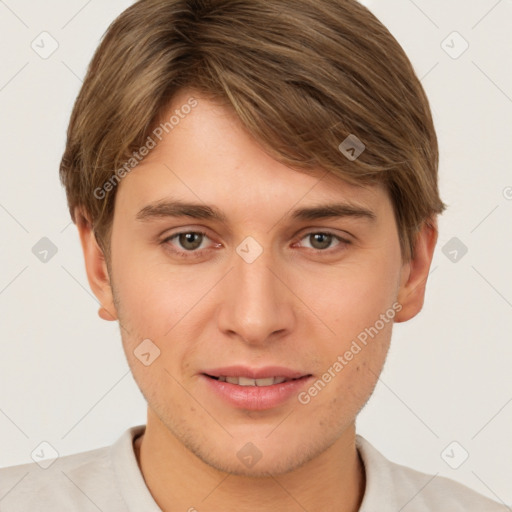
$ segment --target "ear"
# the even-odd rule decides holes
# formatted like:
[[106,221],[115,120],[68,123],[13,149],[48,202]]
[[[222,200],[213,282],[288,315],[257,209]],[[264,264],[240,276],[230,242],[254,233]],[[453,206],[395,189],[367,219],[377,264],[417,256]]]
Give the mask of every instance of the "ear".
[[432,259],[438,236],[437,217],[424,222],[421,228],[417,233],[414,245],[414,253],[410,261],[404,264],[402,268],[401,277],[397,300],[402,305],[402,309],[395,315],[395,322],[403,322],[412,318],[418,314],[423,306],[427,280]]
[[105,258],[102,250],[98,243],[90,221],[88,217],[80,208],[75,208],[75,218],[83,252],[88,280],[91,289],[101,305],[98,314],[102,319],[112,321],[117,319],[117,312],[114,303],[111,285]]

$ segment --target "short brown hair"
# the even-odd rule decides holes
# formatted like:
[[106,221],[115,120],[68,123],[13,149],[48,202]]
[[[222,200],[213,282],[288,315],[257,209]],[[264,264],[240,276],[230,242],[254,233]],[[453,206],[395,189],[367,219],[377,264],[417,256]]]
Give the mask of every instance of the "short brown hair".
[[[446,208],[438,193],[438,144],[427,97],[402,47],[374,15],[355,0],[140,0],[123,12],[109,27],[91,62],[71,116],[60,172],[73,222],[75,206],[81,207],[91,222],[98,240],[108,255],[116,188],[112,187],[98,200],[96,191],[142,146],[178,91],[188,88],[231,107],[251,135],[277,160],[302,172],[323,169],[353,184],[383,183],[390,194],[397,223],[403,259],[411,258],[417,229]],[[366,146],[357,159],[346,158],[338,147],[351,134]]]

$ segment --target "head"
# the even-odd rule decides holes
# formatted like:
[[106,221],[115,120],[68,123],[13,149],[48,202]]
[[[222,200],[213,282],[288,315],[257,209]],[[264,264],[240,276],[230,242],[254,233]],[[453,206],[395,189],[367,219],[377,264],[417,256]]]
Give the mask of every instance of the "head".
[[[404,51],[384,26],[364,7],[353,0],[141,0],[115,19],[95,53],[73,111],[60,171],[73,220],[79,228],[89,282],[103,308],[102,318],[119,320],[124,349],[135,378],[155,418],[178,440],[205,463],[227,471],[251,474],[286,472],[323,452],[354,426],[355,417],[369,398],[385,360],[393,323],[408,320],[420,311],[437,234],[436,217],[444,208],[437,187],[438,146],[427,98]],[[235,364],[254,369],[284,366],[305,378],[295,397],[270,408],[236,407],[213,394],[207,373]],[[255,467],[245,467],[236,455],[250,441],[264,454]],[[140,347],[152,354],[149,366],[140,362]]]

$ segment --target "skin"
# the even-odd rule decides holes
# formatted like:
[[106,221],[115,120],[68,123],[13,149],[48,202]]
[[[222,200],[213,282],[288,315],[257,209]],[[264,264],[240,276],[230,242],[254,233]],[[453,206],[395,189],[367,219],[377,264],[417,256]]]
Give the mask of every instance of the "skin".
[[[242,364],[254,368],[279,364],[319,378],[351,345],[356,336],[398,302],[402,307],[393,320],[401,323],[415,316],[422,308],[427,277],[437,237],[435,219],[418,232],[413,260],[402,262],[397,228],[389,196],[381,186],[356,187],[322,171],[310,176],[275,161],[249,136],[231,111],[194,93],[199,103],[118,186],[111,236],[111,258],[108,267],[84,212],[78,211],[78,226],[90,286],[102,305],[101,318],[119,320],[125,353],[135,379],[148,403],[146,432],[133,446],[147,486],[162,510],[237,511],[357,511],[366,488],[364,470],[355,446],[355,418],[373,391],[389,347],[393,322],[389,322],[306,406],[295,396],[279,407],[258,411],[236,409],[211,392],[199,374],[208,368]],[[228,221],[166,217],[137,220],[136,213],[151,202],[171,197],[218,207]],[[344,201],[370,209],[376,218],[346,217],[298,221],[286,217],[294,208]],[[144,366],[133,354],[138,345],[149,337],[161,352],[150,366]],[[249,264],[235,250],[248,235],[255,239],[264,252]],[[248,469],[236,454],[249,441],[263,454],[258,463]],[[199,231],[207,233],[194,244],[170,235]],[[170,110],[185,103],[193,92],[181,91]],[[179,256],[174,250],[201,252],[197,258]],[[327,232],[337,235],[323,240],[314,233]]]

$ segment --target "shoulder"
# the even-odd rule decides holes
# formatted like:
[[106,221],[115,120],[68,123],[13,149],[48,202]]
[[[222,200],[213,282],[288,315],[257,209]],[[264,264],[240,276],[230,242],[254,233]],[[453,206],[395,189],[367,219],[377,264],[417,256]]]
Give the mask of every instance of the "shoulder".
[[37,510],[42,512],[58,510],[87,510],[98,509],[105,510],[113,507],[111,502],[117,494],[112,493],[112,486],[115,486],[115,478],[110,455],[110,447],[103,447],[75,454],[59,457],[45,469],[37,463],[28,463],[0,469],[0,511],[5,512],[19,512],[29,510]]
[[448,478],[437,475],[430,475],[390,461],[366,440],[360,436],[356,436],[356,443],[365,467],[367,482],[366,489],[360,512],[371,511],[378,509],[382,511],[401,510],[405,512],[425,512],[434,510],[438,512],[500,512],[511,511],[508,507],[493,501],[465,486]]

